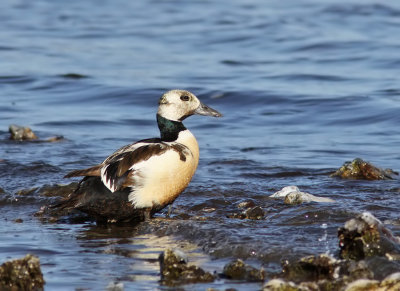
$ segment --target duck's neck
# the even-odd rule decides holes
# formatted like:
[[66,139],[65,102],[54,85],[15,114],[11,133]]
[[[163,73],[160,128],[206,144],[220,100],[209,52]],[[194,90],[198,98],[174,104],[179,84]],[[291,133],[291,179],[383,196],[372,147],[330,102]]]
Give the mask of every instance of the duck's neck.
[[170,120],[165,118],[158,114],[157,115],[157,121],[161,136],[161,140],[163,141],[170,142],[177,140],[179,133],[180,132],[186,130],[186,128],[183,124],[182,122]]

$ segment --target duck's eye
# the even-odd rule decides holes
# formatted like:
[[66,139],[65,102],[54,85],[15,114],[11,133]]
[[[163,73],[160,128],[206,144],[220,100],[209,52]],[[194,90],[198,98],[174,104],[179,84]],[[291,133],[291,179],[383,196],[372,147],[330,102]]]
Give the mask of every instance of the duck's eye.
[[190,99],[191,98],[187,95],[184,95],[179,98],[183,101],[189,101]]

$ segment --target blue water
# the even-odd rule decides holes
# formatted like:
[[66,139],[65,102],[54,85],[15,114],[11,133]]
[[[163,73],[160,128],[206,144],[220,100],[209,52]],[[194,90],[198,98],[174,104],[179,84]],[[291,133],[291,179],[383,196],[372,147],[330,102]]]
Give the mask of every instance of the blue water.
[[[210,271],[219,270],[232,258],[241,257],[256,266],[262,265],[270,272],[280,271],[280,260],[325,252],[337,254],[337,230],[346,220],[363,211],[370,211],[387,225],[396,235],[400,235],[399,200],[399,180],[374,182],[344,181],[330,178],[329,174],[348,160],[361,157],[383,168],[400,169],[399,139],[400,109],[400,4],[395,1],[293,1],[154,1],[49,1],[2,0],[0,6],[0,185],[5,191],[1,198],[0,262],[32,253],[40,256],[47,290],[83,288],[94,290],[103,289],[112,281],[122,282],[127,290],[135,288],[166,289],[159,282],[157,255],[167,247],[187,247],[191,259]],[[225,118],[190,117],[184,123],[197,137],[201,151],[199,168],[191,184],[174,204],[174,215],[168,220],[163,214],[137,227],[98,227],[92,223],[43,223],[32,214],[53,199],[16,195],[18,190],[71,181],[61,178],[70,170],[95,165],[118,148],[133,141],[159,135],[155,120],[158,98],[167,90],[175,88],[191,90],[205,103],[222,112]],[[286,185],[296,185],[303,191],[337,200],[336,205],[308,204],[289,206],[267,197]],[[8,125],[15,123],[31,127],[41,139],[61,135],[66,139],[56,143],[23,143],[8,141]],[[239,211],[237,204],[250,199],[266,211],[266,219],[259,221],[231,219],[228,215]],[[248,285],[220,281],[186,288],[203,290],[209,287],[246,289]],[[16,218],[22,218],[24,223],[14,223]]]

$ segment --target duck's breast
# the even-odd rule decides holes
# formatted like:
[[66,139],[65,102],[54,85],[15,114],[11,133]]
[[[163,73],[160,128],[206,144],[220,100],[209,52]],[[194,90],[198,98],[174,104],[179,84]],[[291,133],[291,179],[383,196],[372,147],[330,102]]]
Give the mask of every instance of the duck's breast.
[[159,206],[163,206],[172,203],[188,185],[192,178],[197,168],[199,157],[199,152],[197,142],[193,135],[189,132],[191,134],[186,134],[178,141],[169,143],[170,148],[162,154],[154,156],[145,161],[137,164],[133,167],[132,184],[136,185],[128,198],[136,208],[141,208]]

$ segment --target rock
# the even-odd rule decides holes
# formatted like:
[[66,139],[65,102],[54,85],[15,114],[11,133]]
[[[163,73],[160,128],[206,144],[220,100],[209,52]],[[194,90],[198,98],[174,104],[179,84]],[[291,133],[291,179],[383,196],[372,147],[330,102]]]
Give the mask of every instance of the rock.
[[251,208],[256,206],[255,202],[253,201],[245,201],[240,203],[236,206],[241,209],[246,209]]
[[316,281],[325,279],[328,280],[335,280],[335,274],[339,266],[339,261],[330,256],[325,254],[322,254],[317,256],[310,256],[302,258],[298,261],[294,263],[284,262],[282,271],[285,279],[296,282],[307,281]]
[[228,218],[247,219],[259,220],[264,219],[265,215],[265,211],[259,206],[255,206],[255,207],[248,208],[240,213],[236,213],[228,216]]
[[365,212],[356,217],[347,221],[344,226],[338,230],[340,253],[341,258],[359,260],[372,256],[386,256],[386,254],[400,254],[400,238],[394,236],[390,230],[385,227],[382,223],[369,212]]
[[376,290],[378,291],[379,283],[380,282],[376,280],[364,279],[360,279],[351,283],[346,287],[345,291],[363,291],[367,290],[372,291]]
[[0,267],[0,290],[43,290],[45,282],[40,268],[40,262],[38,257],[28,254],[24,258],[10,261],[3,263]]
[[330,203],[335,202],[335,200],[328,198],[315,196],[311,194],[305,192],[301,192],[297,186],[287,186],[278,191],[268,197],[275,198],[284,198],[284,203],[287,204],[300,204],[304,202],[313,202]]
[[187,258],[185,254],[180,251],[167,249],[166,251],[162,253],[159,257],[161,278],[162,283],[169,286],[175,286],[183,284],[196,283],[212,282],[215,280],[215,276],[208,272],[206,272],[202,269],[196,266],[187,264]]
[[253,282],[264,281],[265,277],[265,273],[263,269],[261,268],[260,270],[244,263],[242,260],[238,259],[236,260],[231,262],[224,266],[223,272],[223,276],[224,276],[230,279],[237,280],[242,280],[250,282]]
[[72,182],[68,184],[47,185],[40,187],[38,191],[40,196],[53,197],[62,197],[66,198],[67,197],[73,192],[74,192],[78,185],[78,183],[76,182]]
[[330,175],[332,177],[339,177],[345,179],[351,179],[372,180],[381,180],[394,179],[398,177],[398,173],[390,169],[386,169],[384,170],[377,167],[368,162],[363,160],[359,158],[357,158],[352,161],[345,162],[342,167],[337,170],[337,171]]
[[272,279],[265,284],[263,288],[263,291],[298,291],[303,290],[305,289],[300,289],[300,287],[296,286],[297,285],[292,282],[288,282],[281,279]]
[[394,273],[388,276],[383,280],[382,281],[380,285],[382,287],[386,289],[384,290],[400,290],[400,272],[396,272],[398,273]]
[[39,140],[35,133],[28,127],[19,126],[14,124],[13,124],[9,126],[10,138],[11,140],[22,141],[27,141],[48,142],[56,142],[64,139],[64,137],[62,136],[56,136],[43,140]]
[[28,127],[24,127],[13,124],[9,126],[10,138],[10,139],[19,141],[24,140],[34,140],[38,139],[34,132]]

